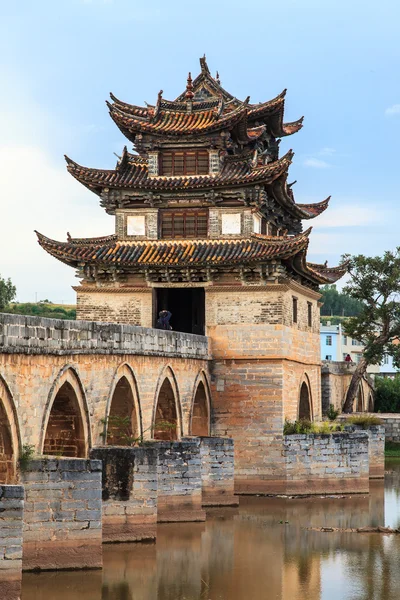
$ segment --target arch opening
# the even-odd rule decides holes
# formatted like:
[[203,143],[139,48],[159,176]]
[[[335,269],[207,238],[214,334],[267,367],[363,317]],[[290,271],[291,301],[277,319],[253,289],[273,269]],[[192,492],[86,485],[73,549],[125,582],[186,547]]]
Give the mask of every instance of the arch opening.
[[74,388],[67,380],[60,388],[57,393],[54,400],[49,417],[44,441],[43,454],[70,457],[86,457],[85,433],[82,418],[78,401]]
[[107,422],[107,445],[126,445],[130,446],[140,435],[138,420],[136,412],[134,397],[131,385],[126,377],[122,376],[115,387],[111,402],[110,410]]
[[361,383],[358,388],[357,395],[355,399],[356,412],[363,412],[363,400]]
[[10,484],[15,481],[16,473],[16,465],[15,456],[12,439],[11,427],[1,397],[0,398],[0,484]]
[[312,420],[311,412],[310,399],[309,389],[306,383],[304,381],[301,386],[300,392],[299,411],[299,419]]
[[154,439],[163,440],[178,440],[178,417],[176,407],[175,395],[171,384],[168,378],[166,378],[161,387],[158,396],[154,424],[154,431],[153,435]]
[[209,415],[209,409],[204,384],[201,380],[197,388],[194,400],[191,423],[191,435],[196,436],[210,436]]
[[368,407],[368,411],[370,412],[374,412],[374,401],[372,393],[370,393],[369,398]]

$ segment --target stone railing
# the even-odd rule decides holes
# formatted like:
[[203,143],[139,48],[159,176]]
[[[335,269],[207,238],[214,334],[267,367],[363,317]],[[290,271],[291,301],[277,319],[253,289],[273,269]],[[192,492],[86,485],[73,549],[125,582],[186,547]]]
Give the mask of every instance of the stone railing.
[[352,362],[340,361],[332,361],[322,360],[322,364],[321,367],[322,373],[328,373],[341,375],[346,374],[353,374],[356,368],[356,364]]
[[0,353],[49,354],[61,355],[66,354],[128,354],[151,355],[204,359],[208,359],[208,341],[206,337],[192,334],[154,329],[122,324],[106,323],[90,321],[71,321],[0,313]]

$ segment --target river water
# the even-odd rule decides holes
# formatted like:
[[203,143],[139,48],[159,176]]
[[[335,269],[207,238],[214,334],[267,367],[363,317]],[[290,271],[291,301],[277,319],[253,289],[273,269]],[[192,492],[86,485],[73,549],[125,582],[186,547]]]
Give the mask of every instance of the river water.
[[157,544],[120,544],[103,546],[104,566],[102,571],[85,571],[24,574],[22,600],[400,600],[400,535],[390,535],[307,531],[306,527],[328,526],[341,528],[384,525],[400,528],[400,461],[388,461],[385,482],[372,482],[370,496],[357,495],[344,498],[280,499],[241,496],[239,509],[212,509],[208,511],[206,523],[159,525]]

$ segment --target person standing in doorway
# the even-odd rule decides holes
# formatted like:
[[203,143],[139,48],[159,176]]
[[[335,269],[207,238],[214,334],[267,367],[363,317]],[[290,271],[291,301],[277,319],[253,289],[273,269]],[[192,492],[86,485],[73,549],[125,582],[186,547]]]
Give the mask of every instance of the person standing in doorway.
[[170,330],[172,330],[172,327],[169,322],[172,315],[168,310],[163,310],[159,312],[159,318],[157,319],[156,326],[157,329]]

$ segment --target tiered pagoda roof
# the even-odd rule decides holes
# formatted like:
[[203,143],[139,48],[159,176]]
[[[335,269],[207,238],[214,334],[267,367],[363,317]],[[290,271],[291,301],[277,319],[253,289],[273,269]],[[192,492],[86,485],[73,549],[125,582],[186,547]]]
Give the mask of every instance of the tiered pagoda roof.
[[[155,104],[143,107],[125,103],[111,93],[111,103],[107,102],[111,117],[125,136],[132,142],[137,153],[132,153],[125,147],[114,169],[95,169],[83,166],[66,157],[68,171],[81,183],[101,197],[101,203],[109,214],[115,214],[116,210],[149,206],[168,207],[178,199],[189,207],[216,205],[223,207],[243,205],[251,207],[273,223],[280,236],[254,234],[247,238],[229,239],[122,240],[114,236],[84,239],[70,239],[66,242],[57,242],[38,233],[39,244],[49,253],[61,261],[84,272],[85,268],[116,269],[124,273],[147,269],[222,267],[229,269],[242,265],[250,270],[269,261],[281,261],[292,276],[312,287],[336,281],[345,271],[345,267],[330,268],[305,262],[310,229],[301,234],[301,220],[315,218],[327,208],[330,198],[314,204],[297,204],[287,177],[293,154],[291,150],[279,159],[279,138],[293,134],[301,129],[304,118],[288,123],[284,121],[285,90],[273,99],[259,104],[251,104],[250,99],[240,100],[222,88],[218,75],[212,78],[204,56],[200,61],[201,72],[193,81],[189,73],[186,89],[174,100],[164,99],[161,90]],[[207,149],[214,154],[213,168],[204,174],[166,175],[154,165],[154,154],[183,149]]]
[[105,268],[127,268],[140,271],[145,267],[163,268],[168,267],[176,268],[195,267],[231,267],[244,264],[248,267],[255,266],[261,262],[279,259],[287,263],[302,277],[310,280],[315,284],[333,283],[346,272],[346,267],[329,268],[325,265],[306,263],[306,255],[311,227],[298,236],[266,236],[259,234],[253,234],[250,239],[209,239],[193,240],[183,239],[177,240],[119,241],[116,235],[98,238],[76,239],[71,238],[66,242],[55,241],[37,232],[39,244],[50,254],[62,262],[77,269],[89,266]]

